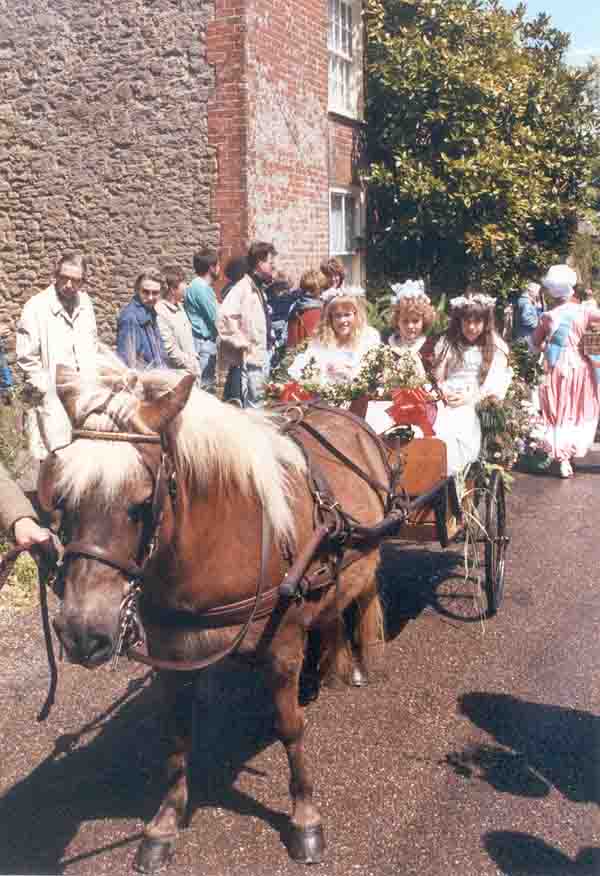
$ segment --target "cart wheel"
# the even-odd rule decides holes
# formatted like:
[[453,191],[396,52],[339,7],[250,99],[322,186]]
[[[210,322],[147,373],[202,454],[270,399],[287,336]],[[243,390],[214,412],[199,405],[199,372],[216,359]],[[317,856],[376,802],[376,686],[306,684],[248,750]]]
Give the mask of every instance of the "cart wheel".
[[487,602],[486,616],[490,617],[496,614],[503,598],[505,577],[505,557],[508,540],[506,533],[506,509],[504,479],[499,471],[493,470],[485,497],[485,594]]

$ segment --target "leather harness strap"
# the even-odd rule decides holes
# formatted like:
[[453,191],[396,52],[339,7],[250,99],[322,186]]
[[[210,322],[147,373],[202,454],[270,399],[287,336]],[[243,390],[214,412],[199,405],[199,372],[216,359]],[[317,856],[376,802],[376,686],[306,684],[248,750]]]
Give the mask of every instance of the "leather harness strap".
[[201,670],[220,661],[233,653],[240,646],[247,634],[252,623],[256,620],[263,590],[267,575],[269,562],[273,539],[272,527],[267,513],[263,505],[262,514],[261,551],[260,566],[256,594],[252,599],[246,601],[252,603],[252,609],[244,624],[231,643],[215,655],[193,661],[170,660],[154,657],[145,653],[138,648],[132,647],[127,650],[128,657],[158,670],[167,671],[184,671],[188,672]]

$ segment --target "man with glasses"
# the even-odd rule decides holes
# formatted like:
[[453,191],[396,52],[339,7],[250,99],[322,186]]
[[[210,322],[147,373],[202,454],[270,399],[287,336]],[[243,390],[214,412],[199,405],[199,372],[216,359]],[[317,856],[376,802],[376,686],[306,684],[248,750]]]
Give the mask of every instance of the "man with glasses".
[[154,268],[146,268],[137,278],[134,285],[134,294],[131,300],[119,314],[117,322],[117,353],[130,368],[160,368],[166,366],[167,357],[158,326],[156,308],[161,292],[161,272]]
[[26,414],[30,451],[35,459],[41,460],[51,451],[70,441],[70,425],[65,411],[56,394],[55,379],[57,364],[63,364],[76,371],[95,368],[95,355],[97,344],[97,330],[93,306],[88,296],[82,289],[86,277],[87,265],[85,257],[79,252],[68,252],[61,256],[56,266],[54,281],[47,289],[34,295],[26,302],[17,325],[16,350],[16,364],[24,379],[26,395],[33,407]]

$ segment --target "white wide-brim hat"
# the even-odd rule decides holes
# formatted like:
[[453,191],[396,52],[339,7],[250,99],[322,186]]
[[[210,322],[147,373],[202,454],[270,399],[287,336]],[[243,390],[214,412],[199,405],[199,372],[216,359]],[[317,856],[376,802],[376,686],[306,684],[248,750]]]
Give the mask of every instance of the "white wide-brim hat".
[[552,297],[559,299],[570,297],[574,292],[574,288],[577,281],[577,275],[575,271],[566,264],[560,264],[551,266],[542,281],[542,285]]

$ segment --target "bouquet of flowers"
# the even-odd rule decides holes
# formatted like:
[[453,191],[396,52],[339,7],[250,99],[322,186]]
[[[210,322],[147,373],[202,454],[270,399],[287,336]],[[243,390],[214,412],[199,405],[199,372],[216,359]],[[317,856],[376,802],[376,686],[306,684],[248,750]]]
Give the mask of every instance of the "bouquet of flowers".
[[400,389],[416,389],[422,386],[424,381],[419,371],[417,362],[410,352],[396,352],[384,345],[377,345],[366,353],[362,359],[358,372],[352,380],[333,382],[325,380],[315,360],[310,359],[302,371],[301,379],[294,381],[286,374],[292,359],[302,348],[297,348],[293,351],[293,357],[286,357],[267,388],[268,397],[280,400],[302,400],[307,397],[316,397],[335,406],[341,406],[363,397],[374,400],[392,400],[396,391]]
[[526,341],[518,341],[510,349],[509,364],[513,369],[514,375],[504,400],[489,397],[481,401],[477,407],[482,430],[482,457],[487,462],[511,469],[520,458],[530,469],[541,471],[548,466],[548,458],[540,443],[544,431],[536,400],[536,392],[543,370],[539,360],[539,354],[531,352]]

